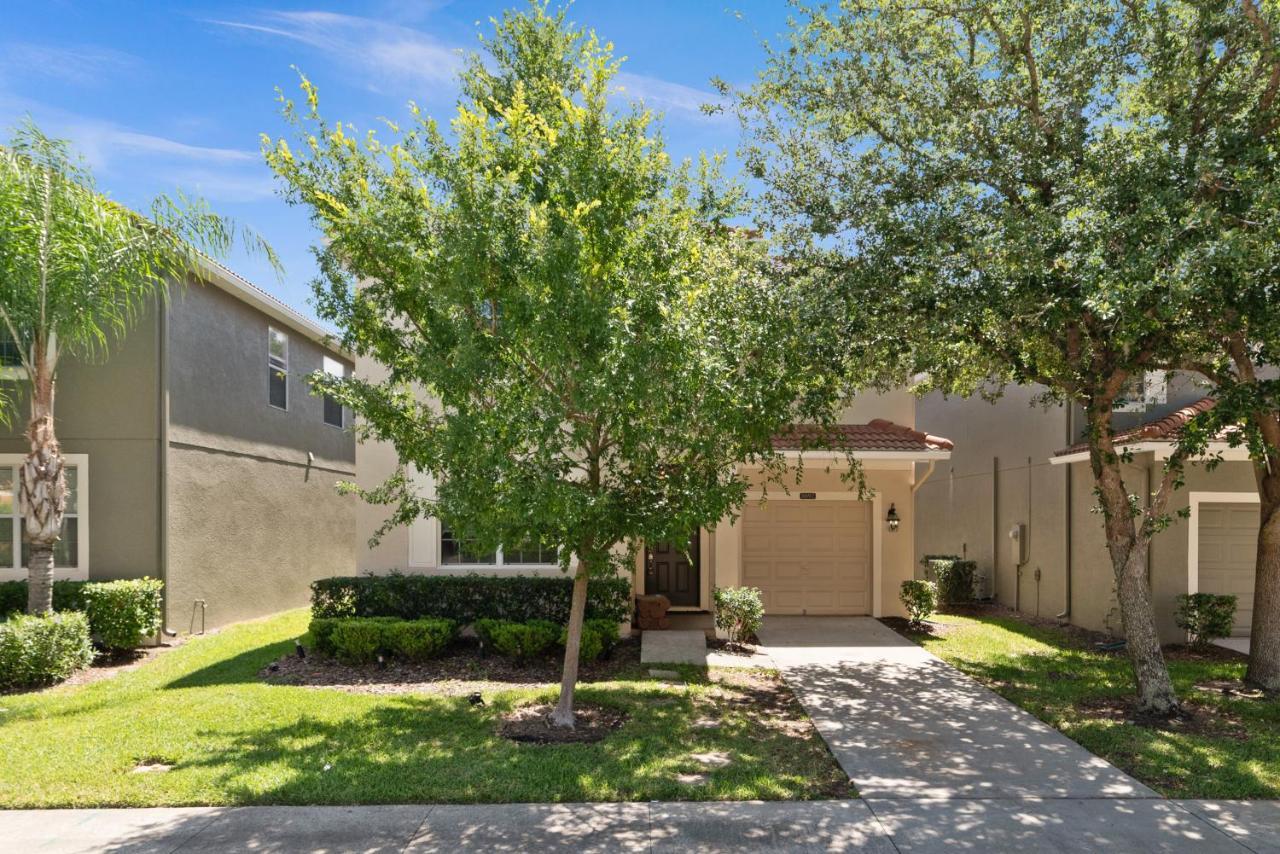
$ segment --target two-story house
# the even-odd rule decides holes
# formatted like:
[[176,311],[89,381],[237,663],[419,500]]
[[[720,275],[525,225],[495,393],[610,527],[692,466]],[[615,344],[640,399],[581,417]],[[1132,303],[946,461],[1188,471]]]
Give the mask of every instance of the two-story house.
[[[768,614],[851,615],[901,615],[900,583],[913,577],[915,561],[913,495],[928,467],[951,457],[951,442],[916,430],[915,398],[905,391],[859,396],[841,415],[835,436],[859,460],[870,494],[862,501],[855,486],[841,477],[848,465],[846,453],[803,453],[803,476],[793,475],[784,489],[777,484],[752,491],[740,517],[703,528],[690,543],[646,543],[639,548],[632,576],[636,594],[666,594],[684,626],[710,627],[714,587],[749,586],[761,589]],[[465,547],[465,532],[453,532],[431,517],[389,532],[374,550],[364,545],[386,517],[386,507],[362,506],[358,537],[358,564],[361,572],[559,574],[554,554],[525,549],[500,549],[488,554],[470,554]],[[382,482],[398,467],[395,451],[384,443],[361,443],[358,455],[358,482],[370,488]],[[798,426],[775,437],[776,447],[800,462],[804,426]],[[378,377],[378,365],[362,362],[356,367],[360,375]],[[424,476],[418,486],[428,496],[435,485]]]
[[[97,580],[151,576],[165,580],[165,625],[180,631],[194,631],[306,604],[312,579],[350,573],[355,564],[356,499],[336,494],[335,483],[355,476],[355,444],[347,412],[333,401],[310,394],[302,377],[314,371],[350,372],[352,361],[329,343],[324,330],[225,268],[210,261],[200,277],[153,306],[102,363],[87,364],[68,358],[60,365],[55,414],[57,432],[68,463],[69,507],[56,557],[56,578]],[[24,403],[20,394],[13,424],[0,428],[0,580],[25,578],[15,480],[18,465],[26,451]],[[13,351],[0,348],[0,360],[11,379],[18,367]]]

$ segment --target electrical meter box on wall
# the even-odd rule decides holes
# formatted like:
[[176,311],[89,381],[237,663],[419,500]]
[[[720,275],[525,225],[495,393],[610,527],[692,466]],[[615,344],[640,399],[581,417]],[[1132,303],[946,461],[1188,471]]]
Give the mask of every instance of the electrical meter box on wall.
[[1010,555],[1016,566],[1021,566],[1027,562],[1027,526],[1023,523],[1015,523],[1009,532],[1011,550]]

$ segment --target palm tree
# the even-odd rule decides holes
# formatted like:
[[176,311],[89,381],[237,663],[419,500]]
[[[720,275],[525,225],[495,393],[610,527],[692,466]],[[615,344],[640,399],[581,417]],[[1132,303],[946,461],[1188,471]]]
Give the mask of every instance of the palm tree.
[[[54,407],[57,368],[63,354],[91,361],[105,358],[111,343],[126,334],[140,313],[156,299],[165,299],[170,282],[182,282],[199,270],[207,255],[224,256],[236,240],[235,224],[211,212],[203,200],[158,196],[145,217],[110,200],[96,189],[93,175],[65,141],[46,137],[29,118],[15,130],[7,146],[0,146],[0,336],[13,340],[20,355],[21,381],[28,384],[30,410],[26,433],[31,449],[20,467],[19,502],[23,518],[23,541],[28,545],[29,613],[46,613],[52,609],[54,546],[60,537],[67,494],[63,459],[55,432]],[[247,231],[244,239],[278,265],[270,247]],[[0,395],[0,416],[10,417],[15,395]]]

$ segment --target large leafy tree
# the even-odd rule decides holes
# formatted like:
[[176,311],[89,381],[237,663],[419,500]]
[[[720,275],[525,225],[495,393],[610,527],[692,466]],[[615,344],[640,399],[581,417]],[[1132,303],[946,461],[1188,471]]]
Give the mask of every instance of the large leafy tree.
[[851,364],[865,364],[867,355],[902,354],[936,386],[965,393],[988,381],[1042,384],[1048,398],[1082,405],[1087,418],[1090,457],[1142,712],[1167,713],[1179,707],[1159,646],[1145,566],[1151,538],[1169,523],[1167,502],[1180,481],[1187,448],[1172,453],[1151,496],[1133,495],[1124,478],[1125,453],[1114,445],[1113,408],[1146,371],[1182,365],[1205,350],[1207,281],[1199,262],[1220,243],[1216,224],[1206,222],[1219,179],[1238,180],[1224,159],[1243,122],[1223,99],[1248,112],[1253,131],[1273,145],[1275,53],[1265,29],[1277,10],[1224,2],[1127,3],[1116,0],[1051,0],[1039,3],[888,0],[845,0],[836,8],[798,5],[788,42],[772,52],[758,83],[735,102],[746,123],[748,168],[764,183],[763,208],[796,264],[893,329],[897,340],[865,336],[853,339]]
[[[20,468],[19,499],[23,517],[23,540],[29,547],[29,612],[42,613],[52,610],[53,550],[61,532],[66,498],[64,463],[57,438],[54,406],[58,368],[64,355],[90,361],[106,358],[112,344],[127,332],[141,311],[176,282],[199,269],[203,253],[225,254],[236,235],[232,223],[210,212],[204,202],[158,196],[145,217],[110,200],[96,189],[93,176],[64,141],[48,138],[28,119],[0,149],[0,336],[14,342],[20,355],[20,382],[29,405],[26,433],[31,448]],[[0,415],[10,418],[19,395],[0,396]],[[267,248],[250,235],[256,247]]]
[[402,473],[367,497],[396,504],[392,523],[434,514],[483,549],[536,543],[560,549],[562,567],[575,573],[561,693],[552,720],[571,728],[583,612],[590,578],[631,569],[634,544],[641,540],[680,540],[734,512],[746,497],[742,461],[780,469],[769,437],[824,395],[829,383],[802,369],[792,333],[802,304],[770,284],[769,258],[752,235],[727,225],[738,195],[717,180],[715,164],[673,166],[650,112],[637,105],[615,108],[617,60],[597,38],[537,3],[522,12],[507,12],[461,74],[456,115],[447,129],[414,109],[410,128],[389,127],[394,141],[320,118],[315,88],[304,80],[305,108],[286,103],[285,114],[298,128],[300,144],[267,140],[266,158],[286,184],[289,198],[308,206],[325,237],[317,286],[319,312],[338,326],[344,346],[387,367],[386,382],[316,378],[360,415],[367,435],[393,444],[403,464],[434,476],[437,494],[428,500],[411,491]]
[[[1186,199],[1188,214],[1183,220],[1197,247],[1185,269],[1200,298],[1195,310],[1204,350],[1172,366],[1197,371],[1213,383],[1217,404],[1184,439],[1191,451],[1202,452],[1210,439],[1225,434],[1230,442],[1248,447],[1258,487],[1260,514],[1248,680],[1271,691],[1280,690],[1280,384],[1275,377],[1280,366],[1280,239],[1280,151],[1277,146],[1280,123],[1280,45],[1276,42],[1280,11],[1273,3],[1243,2],[1144,9],[1145,30],[1158,36],[1148,57],[1159,72],[1150,76],[1139,93],[1152,104],[1175,103],[1159,133],[1163,146],[1182,155],[1171,170],[1152,179]],[[1184,82],[1171,99],[1168,87],[1180,77]]]

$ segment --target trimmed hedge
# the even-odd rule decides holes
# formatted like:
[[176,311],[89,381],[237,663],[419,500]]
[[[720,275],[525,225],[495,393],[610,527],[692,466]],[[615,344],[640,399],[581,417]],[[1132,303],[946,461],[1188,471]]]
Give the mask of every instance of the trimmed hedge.
[[[318,618],[366,617],[391,617],[414,620],[430,617],[450,619],[463,627],[482,619],[522,622],[545,620],[563,627],[568,621],[573,580],[565,575],[557,577],[468,575],[461,576],[393,575],[384,576],[338,577],[318,580],[312,583],[312,616]],[[631,580],[625,576],[590,580],[586,610],[586,618],[607,619],[620,624],[631,617]]]
[[936,582],[938,599],[941,603],[951,605],[973,603],[975,596],[975,584],[977,576],[976,562],[953,555],[926,555],[921,562],[925,569],[926,578]]
[[[484,647],[495,651],[502,655],[524,660],[544,653],[563,635],[559,625],[546,620],[537,619],[521,622],[484,618],[474,622],[474,628]],[[586,635],[584,626],[584,640]]]
[[[118,651],[136,648],[147,638],[156,634],[161,627],[163,583],[157,579],[145,578],[99,582],[58,580],[53,584],[53,605],[55,613],[82,611],[87,614],[92,637],[108,650]],[[24,612],[27,606],[28,586],[26,581],[0,582],[0,618]]]
[[[53,585],[53,607],[55,612],[66,611],[84,611],[83,589],[92,582],[81,581],[57,580]],[[25,613],[28,601],[28,586],[26,581],[0,581],[0,620],[10,615]]]
[[160,630],[162,621],[162,596],[163,584],[159,579],[143,578],[139,579],[86,584],[82,589],[84,607],[94,639],[108,650],[122,651],[139,647],[146,638],[154,636]]
[[353,664],[363,664],[373,662],[379,655],[400,657],[410,661],[422,661],[439,655],[457,636],[457,624],[450,620],[434,618],[409,621],[391,617],[374,617],[370,618],[313,618],[309,627],[315,652]]
[[[611,652],[620,639],[618,623],[605,619],[593,619],[584,621],[579,652],[579,662],[593,661]],[[561,647],[567,646],[568,626],[560,630],[558,640]]]
[[90,664],[94,657],[88,621],[84,613],[74,612],[37,616],[17,615],[0,624],[0,689],[19,689],[40,687],[62,681]]

